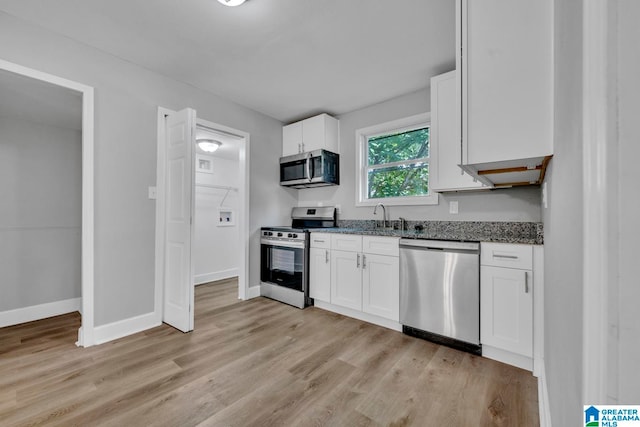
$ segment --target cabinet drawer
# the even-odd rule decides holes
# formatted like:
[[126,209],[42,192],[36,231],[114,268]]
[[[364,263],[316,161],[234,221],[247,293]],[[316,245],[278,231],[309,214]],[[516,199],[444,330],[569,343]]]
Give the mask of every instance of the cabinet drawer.
[[363,236],[363,247],[362,251],[366,253],[392,256],[399,257],[399,238],[393,237],[365,236]]
[[331,235],[326,233],[310,233],[310,248],[316,248],[331,249]]
[[331,250],[337,250],[355,252],[362,252],[362,236],[358,235],[342,234],[331,234]]
[[495,243],[481,243],[481,265],[511,268],[527,270],[532,270],[532,245]]

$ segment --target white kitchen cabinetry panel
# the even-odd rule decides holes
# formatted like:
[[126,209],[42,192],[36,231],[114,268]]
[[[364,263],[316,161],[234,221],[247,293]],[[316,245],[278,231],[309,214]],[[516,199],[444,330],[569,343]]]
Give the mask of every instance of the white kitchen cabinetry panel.
[[461,162],[460,121],[459,93],[456,89],[456,70],[431,78],[431,116],[430,141],[429,189],[438,192],[468,190],[476,190],[485,186],[465,172],[458,166]]
[[393,237],[367,236],[362,236],[362,252],[369,254],[375,254],[392,256],[399,257],[399,238]]
[[301,153],[302,151],[303,129],[302,122],[296,122],[289,125],[283,126],[283,134],[282,153],[282,157]]
[[540,177],[542,168],[533,172],[529,167],[546,164],[553,150],[553,0],[457,0],[457,32],[456,67],[460,72],[463,164],[468,171],[496,185],[506,185],[534,180]]
[[521,269],[528,270],[532,270],[533,264],[533,247],[530,245],[495,243],[483,243],[481,253],[481,265]]
[[340,234],[333,234],[331,237],[331,248],[335,250],[358,252],[362,251],[362,235]]
[[284,126],[283,127],[283,133],[282,156],[286,156],[323,149],[339,154],[339,121],[336,119],[326,114],[322,114],[310,118]]
[[315,300],[319,300],[327,302],[331,302],[331,269],[330,250],[324,248],[310,247],[309,278],[309,296]]
[[[362,262],[363,282],[363,311],[371,314],[380,316],[395,321],[399,321],[399,258],[396,256],[389,256],[364,253]],[[396,250],[398,247],[398,242],[396,241]]]
[[320,248],[331,249],[331,235],[326,233],[319,233],[313,232],[310,236],[310,248]]
[[484,266],[481,269],[481,341],[483,345],[488,345],[506,350],[530,358],[532,357],[533,333],[533,303],[531,281],[531,271]]
[[358,252],[351,252],[332,249],[331,254],[331,303],[337,305],[357,310],[362,310],[362,280],[361,259],[362,255]]

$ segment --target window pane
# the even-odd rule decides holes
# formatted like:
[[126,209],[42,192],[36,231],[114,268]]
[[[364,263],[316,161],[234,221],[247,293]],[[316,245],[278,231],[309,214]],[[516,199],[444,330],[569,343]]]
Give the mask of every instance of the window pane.
[[384,168],[368,171],[368,198],[379,198],[428,195],[428,174],[429,176],[428,164],[424,163],[417,163],[412,165]]
[[400,133],[368,138],[368,165],[375,165],[420,158],[429,157],[429,127]]

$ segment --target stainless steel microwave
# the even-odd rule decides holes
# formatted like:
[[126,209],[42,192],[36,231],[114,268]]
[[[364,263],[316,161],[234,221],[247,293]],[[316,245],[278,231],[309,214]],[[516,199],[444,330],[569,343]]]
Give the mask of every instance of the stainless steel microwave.
[[294,155],[280,158],[280,185],[296,188],[307,188],[334,185],[339,185],[339,155],[335,153],[325,150],[318,150]]

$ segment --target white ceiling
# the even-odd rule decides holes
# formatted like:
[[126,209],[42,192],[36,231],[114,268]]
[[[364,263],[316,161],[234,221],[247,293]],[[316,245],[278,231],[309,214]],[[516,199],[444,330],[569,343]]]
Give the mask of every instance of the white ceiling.
[[225,7],[215,0],[0,0],[0,10],[77,40],[144,67],[211,92],[285,122],[290,122],[321,112],[338,115],[427,87],[431,76],[454,69],[454,0],[250,0],[240,7]]
[[0,70],[0,116],[15,118],[24,120],[68,129],[81,130],[82,124],[82,93],[77,92],[38,80],[12,73],[4,70]]

